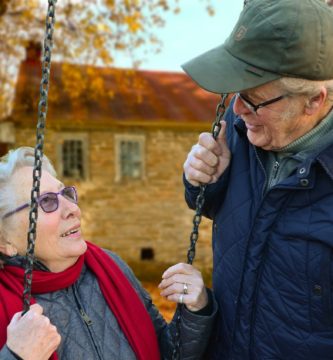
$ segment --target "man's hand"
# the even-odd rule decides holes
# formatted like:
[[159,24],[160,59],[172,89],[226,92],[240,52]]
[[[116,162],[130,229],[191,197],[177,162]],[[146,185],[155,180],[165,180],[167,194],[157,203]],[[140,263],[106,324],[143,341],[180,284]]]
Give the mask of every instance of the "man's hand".
[[210,133],[201,133],[197,144],[193,146],[184,164],[184,171],[186,180],[194,186],[198,186],[201,184],[208,184],[215,183],[223,173],[230,163],[231,154],[226,141],[226,122],[221,120],[221,130],[216,141]]

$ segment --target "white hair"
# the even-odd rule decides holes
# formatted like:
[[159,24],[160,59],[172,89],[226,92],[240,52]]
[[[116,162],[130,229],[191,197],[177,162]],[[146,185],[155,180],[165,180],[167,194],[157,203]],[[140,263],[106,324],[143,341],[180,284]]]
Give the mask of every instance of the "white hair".
[[[10,182],[11,178],[16,170],[28,166],[34,167],[35,156],[34,153],[34,149],[30,147],[20,147],[10,151],[4,156],[0,158],[0,221],[4,214],[9,211],[12,207],[13,197],[12,193],[13,189],[10,188]],[[52,176],[56,177],[56,172],[53,166],[48,158],[43,154],[42,170],[48,171]]]
[[320,88],[324,86],[327,90],[327,101],[333,102],[333,79],[329,80],[319,81],[304,79],[288,77],[282,77],[276,81],[282,89],[291,95],[302,95],[307,97],[310,99],[318,95],[320,91]]

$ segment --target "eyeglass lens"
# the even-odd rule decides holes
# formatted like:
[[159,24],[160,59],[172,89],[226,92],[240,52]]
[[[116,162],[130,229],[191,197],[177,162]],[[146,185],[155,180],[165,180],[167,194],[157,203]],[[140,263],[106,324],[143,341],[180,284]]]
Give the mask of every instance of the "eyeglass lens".
[[68,200],[74,203],[77,203],[77,195],[76,191],[74,187],[66,187],[62,190],[61,190],[60,194]]
[[75,189],[72,187],[67,187],[63,189],[58,193],[54,193],[50,192],[44,194],[39,197],[39,204],[43,210],[43,211],[47,213],[51,212],[56,211],[59,205],[58,195],[60,194],[68,200],[74,203],[77,203],[77,197]]
[[255,105],[242,94],[240,93],[237,94],[238,98],[240,98],[243,103],[251,112],[256,113],[257,109],[257,106]]

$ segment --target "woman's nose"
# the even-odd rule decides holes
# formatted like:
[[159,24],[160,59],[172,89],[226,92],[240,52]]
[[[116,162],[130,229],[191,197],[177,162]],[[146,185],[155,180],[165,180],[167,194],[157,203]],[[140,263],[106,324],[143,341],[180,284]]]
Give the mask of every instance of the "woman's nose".
[[81,212],[79,207],[78,204],[75,203],[63,197],[62,196],[61,203],[61,204],[64,216],[67,218],[67,217],[72,215],[76,216],[80,216]]

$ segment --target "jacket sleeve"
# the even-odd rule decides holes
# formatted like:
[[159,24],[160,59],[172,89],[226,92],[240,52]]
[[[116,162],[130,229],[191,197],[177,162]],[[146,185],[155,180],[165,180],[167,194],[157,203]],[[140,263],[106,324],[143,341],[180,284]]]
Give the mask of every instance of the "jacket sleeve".
[[[208,307],[209,311],[203,315],[197,314],[188,310],[183,306],[181,312],[180,332],[181,336],[181,359],[188,360],[197,360],[202,359],[208,343],[215,321],[217,313],[217,303],[208,288],[210,303]],[[161,315],[156,307],[152,302],[150,295],[142,286],[129,267],[117,256],[108,251],[106,252],[116,261],[135,289],[142,300],[152,320],[158,339],[162,359],[171,360],[174,346],[174,339],[176,332],[176,321],[178,313],[176,312],[172,321],[168,324]]]
[[[203,208],[203,215],[211,219],[213,219],[220,206],[224,199],[229,180],[230,165],[224,172],[221,176],[216,183],[207,185],[205,193],[205,202]],[[183,173],[183,181],[185,189],[185,199],[190,209],[196,209],[196,199],[200,191],[200,187],[191,185],[185,178]],[[232,139],[234,134],[234,130],[233,126],[234,122],[234,114],[232,110],[233,106],[233,101],[232,101],[226,113],[225,118],[227,125],[226,133],[227,141],[229,147],[232,154]]]
[[21,359],[21,358],[17,356],[12,352],[9,349],[6,345],[0,350],[0,360],[14,360]]
[[181,311],[180,330],[180,341],[181,345],[180,352],[180,358],[186,360],[197,360],[202,359],[207,347],[215,321],[217,310],[217,305],[213,297],[210,294],[211,310],[207,315],[199,315],[186,309],[185,305],[179,311],[178,307],[172,321],[168,325],[152,302],[150,296],[145,290],[141,288],[141,292],[147,309],[152,319],[158,338],[162,359],[171,360],[175,343],[174,341],[177,329],[176,324],[178,312]]

